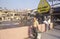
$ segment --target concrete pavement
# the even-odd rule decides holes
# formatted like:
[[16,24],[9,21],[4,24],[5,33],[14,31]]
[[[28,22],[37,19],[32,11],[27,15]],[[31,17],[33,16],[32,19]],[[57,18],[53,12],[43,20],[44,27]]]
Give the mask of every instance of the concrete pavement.
[[60,39],[60,30],[52,29],[54,30],[51,30],[47,32],[42,33],[42,39]]

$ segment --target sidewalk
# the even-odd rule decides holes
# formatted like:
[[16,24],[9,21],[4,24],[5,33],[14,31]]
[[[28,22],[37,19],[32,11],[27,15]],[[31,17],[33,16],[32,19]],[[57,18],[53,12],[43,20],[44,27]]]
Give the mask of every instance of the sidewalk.
[[60,39],[60,30],[52,29],[54,30],[51,30],[47,32],[42,33],[42,39]]

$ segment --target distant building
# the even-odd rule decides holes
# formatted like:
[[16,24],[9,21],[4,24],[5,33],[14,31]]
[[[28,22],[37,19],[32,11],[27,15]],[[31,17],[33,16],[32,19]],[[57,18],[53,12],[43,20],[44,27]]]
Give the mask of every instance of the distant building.
[[26,15],[31,12],[30,11],[29,9],[21,10],[16,11],[18,10],[11,10],[5,9],[7,10],[3,9],[0,8],[0,21],[16,21],[21,19],[21,16],[23,19],[25,14]]

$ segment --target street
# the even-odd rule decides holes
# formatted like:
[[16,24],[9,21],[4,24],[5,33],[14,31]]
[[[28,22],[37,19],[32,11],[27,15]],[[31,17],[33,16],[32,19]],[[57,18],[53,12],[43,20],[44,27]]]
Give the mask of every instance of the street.
[[[54,27],[54,29],[47,31],[42,33],[41,39],[60,39],[60,25],[58,25]],[[20,23],[16,22],[12,23],[13,22],[3,22],[3,24],[0,24],[0,29],[8,29],[12,28],[12,29],[17,27],[17,29],[22,27],[17,25]],[[7,31],[7,33],[8,33],[8,32]],[[25,32],[24,31],[24,33],[25,33]],[[28,33],[28,32],[27,31],[27,33]],[[17,33],[16,32],[16,34],[17,34]]]

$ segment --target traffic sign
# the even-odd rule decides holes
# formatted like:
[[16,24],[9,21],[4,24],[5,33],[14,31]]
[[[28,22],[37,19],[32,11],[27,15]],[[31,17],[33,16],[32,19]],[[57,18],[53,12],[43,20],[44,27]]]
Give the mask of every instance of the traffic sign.
[[40,0],[40,2],[37,9],[38,13],[45,13],[49,11],[50,10],[50,6],[48,2],[46,1],[48,0]]

